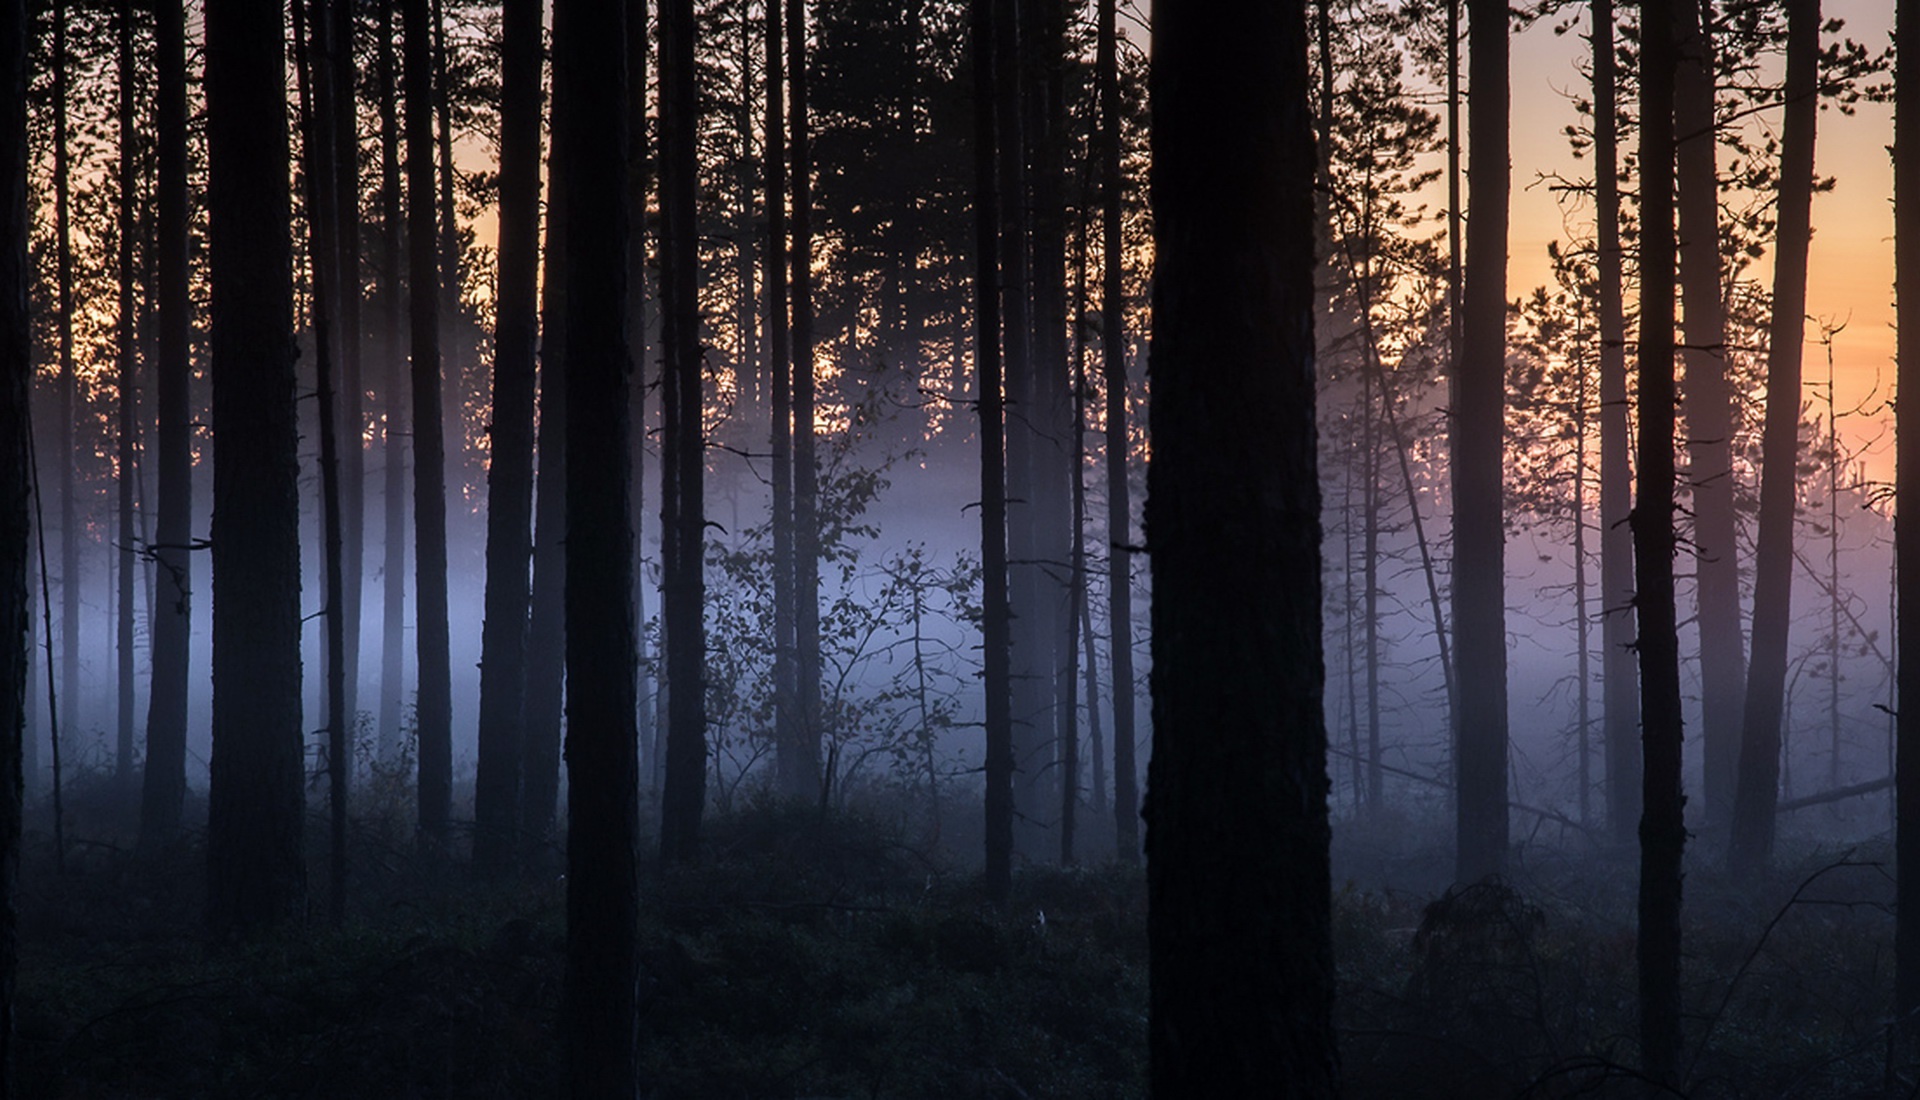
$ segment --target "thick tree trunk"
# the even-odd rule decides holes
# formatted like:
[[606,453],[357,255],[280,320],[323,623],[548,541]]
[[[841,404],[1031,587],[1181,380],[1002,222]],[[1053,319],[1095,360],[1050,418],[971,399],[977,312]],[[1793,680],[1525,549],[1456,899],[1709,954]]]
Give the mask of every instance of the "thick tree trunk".
[[510,0],[503,6],[499,250],[487,516],[487,559],[475,800],[474,864],[483,875],[500,872],[512,856],[519,808],[532,529],[539,211],[542,6],[540,0]]
[[1786,90],[1766,400],[1759,523],[1756,541],[1751,664],[1747,686],[1729,862],[1738,877],[1749,879],[1766,868],[1773,844],[1779,787],[1781,734],[1788,656],[1803,345],[1817,110],[1820,0],[1789,0]]
[[205,71],[214,439],[213,598],[213,741],[208,816],[208,923],[216,938],[251,933],[299,915],[304,902],[298,485],[288,160],[282,16],[279,7],[242,0],[212,0],[205,8]]
[[637,1089],[637,745],[629,494],[626,316],[627,214],[627,79],[624,5],[570,1],[554,69],[572,105],[594,104],[595,110],[562,113],[569,158],[568,191],[565,402],[568,416],[565,551],[568,783],[566,1029],[570,1093],[579,1098],[631,1097]]
[[1639,690],[1632,646],[1635,630],[1632,534],[1628,524],[1631,503],[1628,402],[1626,380],[1622,260],[1619,223],[1617,100],[1612,0],[1593,0],[1593,78],[1595,98],[1595,176],[1597,232],[1597,306],[1599,330],[1600,482],[1603,734],[1608,820],[1616,843],[1631,843],[1639,816],[1641,776],[1640,755],[1636,742]]
[[441,266],[435,254],[435,193],[429,0],[403,0],[405,119],[407,154],[410,377],[414,435],[412,447],[415,534],[418,767],[418,825],[422,842],[430,849],[443,849],[447,840],[452,778],[445,468],[441,396]]
[[157,411],[157,469],[155,548],[158,563],[141,821],[141,845],[151,849],[172,840],[180,828],[184,800],[191,627],[191,586],[192,434],[188,225],[185,17],[183,0],[159,0],[155,3],[157,188],[156,246],[158,325],[157,354],[154,374]]
[[407,417],[401,337],[403,310],[403,238],[401,161],[393,13],[396,0],[380,0],[381,31],[376,73],[380,100],[382,229],[380,247],[382,299],[380,348],[385,359],[385,400],[383,437],[384,481],[383,582],[381,676],[377,740],[379,760],[390,765],[399,760],[403,741],[405,584],[407,553],[407,450],[401,428]]
[[1648,0],[1642,6],[1641,287],[1638,492],[1630,523],[1634,540],[1642,702],[1643,773],[1638,928],[1640,1034],[1644,1072],[1655,1083],[1677,1086],[1681,1046],[1680,953],[1681,861],[1686,837],[1681,779],[1682,727],[1674,589],[1674,270],[1674,52],[1670,0]]
[[1307,95],[1305,12],[1302,1],[1179,5],[1156,12],[1152,104],[1156,257],[1152,429],[1147,526],[1155,570],[1152,683],[1155,738],[1147,795],[1151,1088],[1155,1097],[1336,1095],[1321,606],[1320,503],[1317,474],[1313,324],[1313,134]]
[[791,118],[791,253],[792,455],[793,561],[792,568],[794,657],[793,661],[796,763],[790,794],[819,797],[832,777],[824,776],[821,755],[821,669],[819,591],[820,530],[815,422],[813,261],[810,130],[807,96],[806,49],[806,6],[804,0],[786,0],[787,68]]
[[118,313],[116,338],[117,456],[116,686],[115,782],[130,798],[134,784],[135,666],[135,584],[137,576],[135,549],[134,503],[136,484],[136,317],[139,307],[135,294],[135,193],[138,187],[135,164],[135,119],[133,6],[130,0],[120,0],[117,13],[118,169],[117,235]]
[[1109,659],[1112,667],[1113,777],[1116,853],[1122,864],[1139,862],[1139,801],[1135,752],[1135,706],[1132,640],[1132,535],[1127,394],[1126,323],[1122,222],[1121,113],[1117,61],[1116,0],[1100,0],[1097,61],[1100,102],[1102,161],[1102,354],[1105,395],[1105,456],[1108,505]]
[[1468,883],[1505,870],[1508,844],[1506,646],[1504,608],[1503,448],[1504,436],[1505,281],[1509,185],[1507,5],[1504,0],[1469,0],[1470,129],[1472,137],[1468,168],[1474,215],[1467,227],[1467,269],[1462,311],[1462,356],[1455,372],[1452,468],[1454,498],[1453,617],[1456,670],[1457,879]]
[[[1920,697],[1920,114],[1897,109],[1894,119],[1896,294],[1904,324],[1898,326],[1896,521],[1897,691],[1904,704],[1896,714],[1896,969],[1894,1007],[1911,1043],[1920,1003],[1920,707],[1910,703]],[[1912,0],[1899,0],[1895,32],[1897,95],[1907,104],[1920,103],[1920,6]]]
[[[17,956],[16,907],[23,797],[22,752],[26,736],[29,659],[30,464],[31,321],[27,303],[33,274],[28,259],[29,221],[27,179],[30,154],[27,125],[27,61],[30,32],[25,0],[7,0],[0,4],[0,437],[12,442],[0,448],[0,1035],[13,1036]],[[0,1095],[12,1095],[18,1059],[16,1044],[10,1040],[0,1047]]]
[[1702,689],[1705,819],[1717,828],[1730,822],[1733,805],[1745,677],[1744,642],[1740,625],[1739,578],[1732,450],[1732,394],[1726,378],[1725,311],[1722,302],[1714,112],[1714,59],[1710,28],[1702,20],[1702,0],[1680,0],[1676,9],[1679,65],[1675,73],[1675,104],[1680,278],[1684,310],[1683,331],[1690,490],[1692,495]]
[[660,15],[662,275],[662,340],[667,386],[664,396],[663,444],[674,483],[671,493],[663,493],[663,538],[673,542],[672,553],[664,555],[663,620],[665,625],[669,715],[662,805],[661,852],[669,862],[689,862],[697,852],[706,776],[704,649],[704,437],[698,292],[696,146],[698,118],[694,48],[696,30],[691,0],[663,0]]
[[651,43],[647,0],[625,0],[626,16],[628,174],[626,199],[629,225],[625,314],[630,421],[629,450],[631,469],[629,516],[632,530],[633,615],[636,651],[636,720],[639,731],[642,788],[655,791],[659,772],[657,725],[652,719],[649,691],[650,659],[647,642],[646,580],[644,543],[648,316],[646,227],[649,200],[647,163],[649,136],[647,61]]
[[1003,152],[997,67],[1012,61],[999,55],[996,22],[1005,15],[1003,0],[970,0],[970,46],[974,75],[974,169],[973,192],[975,243],[973,288],[974,352],[980,422],[983,675],[984,697],[984,884],[990,900],[1004,905],[1011,892],[1014,811],[1013,780],[1015,767],[1011,690],[1011,619],[1008,584],[1004,409],[1002,370],[1001,224],[998,158]]

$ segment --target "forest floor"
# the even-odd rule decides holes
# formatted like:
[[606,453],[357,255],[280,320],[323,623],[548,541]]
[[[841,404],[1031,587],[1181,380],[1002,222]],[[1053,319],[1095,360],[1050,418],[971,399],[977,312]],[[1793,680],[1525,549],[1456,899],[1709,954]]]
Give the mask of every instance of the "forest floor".
[[[756,804],[708,819],[701,865],[642,875],[640,1062],[648,1096],[667,1098],[1052,1098],[1145,1096],[1147,986],[1145,885],[1138,868],[1025,868],[1005,909],[986,904],[970,868],[891,819]],[[314,910],[309,920],[244,946],[211,945],[200,931],[203,849],[192,834],[171,852],[136,855],[101,791],[69,797],[69,866],[56,875],[46,832],[33,832],[22,879],[19,1038],[22,1096],[56,1098],[234,1097],[542,1097],[560,1093],[558,1026],[564,965],[564,881],[555,867],[499,885],[415,855],[399,812],[355,822],[351,916],[338,930],[324,920],[322,823],[315,819]],[[1590,847],[1576,855],[1529,845],[1508,882],[1445,891],[1446,853],[1418,847],[1427,823],[1385,821],[1336,828],[1335,944],[1341,978],[1337,1011],[1348,1097],[1645,1097],[1636,1064],[1632,853]],[[1892,978],[1890,852],[1870,844],[1850,852],[1811,844],[1783,856],[1773,878],[1737,888],[1713,867],[1702,844],[1687,884],[1687,1082],[1654,1095],[1708,1098],[1912,1096],[1920,1065],[1889,1057],[1886,1010]]]

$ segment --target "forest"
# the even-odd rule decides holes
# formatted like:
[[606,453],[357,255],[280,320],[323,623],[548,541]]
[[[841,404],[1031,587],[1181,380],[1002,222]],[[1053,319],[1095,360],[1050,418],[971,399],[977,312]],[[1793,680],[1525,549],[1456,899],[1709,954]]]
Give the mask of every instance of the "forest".
[[1920,533],[1919,353],[1920,144],[1900,87],[1920,65],[1920,12],[1903,0],[0,0],[0,1094],[25,1097],[1888,1097],[1920,1095],[1920,706]]

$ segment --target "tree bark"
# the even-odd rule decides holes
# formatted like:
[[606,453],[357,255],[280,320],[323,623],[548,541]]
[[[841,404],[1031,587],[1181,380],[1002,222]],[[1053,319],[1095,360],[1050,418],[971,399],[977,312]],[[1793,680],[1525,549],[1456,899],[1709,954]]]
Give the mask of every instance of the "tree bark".
[[1503,0],[1469,0],[1470,133],[1468,176],[1474,215],[1467,227],[1466,284],[1462,307],[1462,356],[1455,371],[1452,451],[1454,506],[1453,626],[1456,669],[1457,880],[1469,883],[1505,871],[1508,841],[1507,782],[1508,749],[1504,599],[1503,452],[1504,432],[1505,281],[1509,184],[1507,3]]
[[785,796],[803,795],[817,776],[809,777],[795,695],[794,603],[793,424],[788,285],[787,196],[783,6],[781,0],[766,3],[766,116],[763,154],[768,233],[765,267],[768,301],[769,378],[771,389],[771,526],[774,595],[773,688],[775,699],[775,747],[778,790]]
[[60,706],[64,707],[67,729],[78,729],[82,713],[79,670],[81,642],[81,605],[80,522],[75,473],[79,457],[75,440],[78,406],[74,337],[74,279],[71,231],[71,179],[69,149],[69,71],[66,0],[56,0],[53,6],[53,113],[56,274],[59,370],[59,409],[55,447],[59,462],[59,489],[61,508],[61,613]]
[[213,582],[213,742],[208,813],[208,923],[216,938],[250,934],[299,915],[304,901],[298,484],[287,131],[281,9],[244,0],[211,0],[205,8],[205,54],[214,455]]
[[696,29],[691,0],[661,0],[660,25],[662,272],[661,292],[663,356],[668,387],[664,397],[663,446],[671,462],[672,494],[663,494],[663,536],[675,545],[664,561],[663,612],[666,633],[669,719],[662,809],[661,852],[668,862],[689,862],[696,855],[705,796],[706,734],[704,663],[704,434],[699,323],[696,161],[698,115],[694,47]]
[[407,155],[410,381],[413,417],[413,480],[415,528],[418,768],[418,826],[422,841],[430,850],[444,849],[449,821],[452,775],[445,468],[441,399],[440,296],[441,267],[435,253],[435,195],[429,0],[403,0],[405,109]]
[[[1896,454],[1896,629],[1898,698],[1909,701],[1920,699],[1920,114],[1896,110],[1894,120],[1896,296],[1903,324],[1897,325]],[[1910,1044],[1920,1012],[1920,707],[1907,703],[1896,714],[1896,966],[1894,1007]],[[1912,0],[1899,0],[1895,30],[1896,95],[1906,104],[1920,102],[1920,6]]]
[[474,864],[483,875],[500,872],[512,857],[519,809],[532,530],[535,391],[538,330],[537,301],[542,43],[541,0],[508,0],[502,11],[501,140],[498,280],[487,504],[487,560],[475,798]]
[[155,377],[157,467],[155,553],[158,564],[142,803],[141,844],[150,850],[171,841],[179,831],[184,804],[191,626],[192,431],[189,282],[185,17],[183,0],[155,0],[157,190],[156,245],[158,332]]
[[1702,0],[1681,0],[1676,7],[1679,66],[1674,74],[1679,234],[1679,274],[1682,290],[1689,470],[1688,487],[1692,495],[1702,690],[1705,819],[1716,827],[1728,823],[1732,813],[1746,671],[1739,602],[1739,580],[1732,449],[1732,393],[1726,379],[1725,312],[1722,300],[1712,38],[1702,18]]
[[637,746],[629,477],[626,320],[627,209],[627,90],[625,8],[619,4],[569,0],[555,67],[571,105],[594,104],[595,111],[571,110],[561,114],[569,157],[567,246],[565,402],[568,416],[565,550],[568,802],[566,1024],[570,1094],[579,1098],[632,1097],[637,1089]]
[[407,481],[408,453],[400,427],[406,418],[405,376],[400,348],[403,310],[403,235],[401,162],[393,14],[396,0],[380,0],[380,38],[376,72],[380,99],[382,232],[380,241],[381,299],[381,346],[386,365],[383,439],[384,485],[382,664],[378,743],[378,758],[389,766],[399,759],[403,740],[405,579],[407,556]]
[[1147,530],[1154,561],[1152,688],[1155,737],[1147,799],[1151,1086],[1154,1097],[1336,1095],[1329,850],[1313,327],[1313,131],[1308,102],[1304,2],[1223,2],[1158,9],[1152,79],[1155,251],[1153,399]]
[[130,796],[134,785],[135,665],[135,584],[137,573],[135,550],[134,502],[136,483],[136,315],[134,238],[137,234],[134,196],[138,186],[135,164],[134,9],[131,0],[120,0],[117,12],[118,171],[117,175],[118,311],[116,337],[117,443],[116,482],[117,495],[116,650],[116,737],[115,780],[123,795]]
[[18,1057],[13,1037],[17,954],[17,895],[23,798],[22,756],[26,737],[30,636],[28,565],[31,552],[30,471],[31,318],[27,304],[33,275],[28,252],[30,225],[27,184],[30,156],[27,121],[29,23],[25,0],[0,2],[0,437],[12,442],[0,449],[0,1034],[10,1038],[0,1049],[0,1095],[12,1095]]
[[1751,664],[1747,686],[1729,862],[1736,875],[1747,880],[1766,869],[1773,845],[1780,772],[1780,743],[1788,657],[1793,547],[1808,254],[1810,248],[1820,24],[1820,0],[1789,0],[1787,68],[1765,418],[1762,443],[1761,501],[1756,541]]
[[1128,395],[1122,211],[1123,178],[1115,0],[1100,0],[1096,63],[1100,98],[1102,159],[1102,361],[1105,396],[1105,461],[1108,504],[1109,660],[1112,667],[1113,778],[1116,854],[1123,864],[1136,864],[1140,858],[1138,773],[1135,755],[1135,706],[1132,637],[1132,524],[1129,474]]
[[806,65],[806,0],[786,0],[787,68],[791,121],[791,323],[793,430],[792,436],[793,520],[792,604],[794,645],[793,676],[797,757],[792,794],[819,797],[832,777],[824,776],[821,755],[821,668],[819,594],[820,529],[815,421],[812,172]]
[[1682,728],[1674,590],[1674,280],[1676,243],[1674,233],[1674,49],[1670,0],[1646,0],[1642,7],[1641,288],[1638,492],[1630,523],[1634,540],[1642,702],[1643,772],[1638,930],[1640,1032],[1644,1073],[1655,1083],[1677,1086],[1681,1050],[1680,923],[1683,851],[1686,837],[1681,778]]
[[344,709],[350,737],[357,737],[361,634],[363,617],[366,477],[364,436],[366,383],[364,378],[365,338],[361,268],[361,234],[357,70],[354,53],[357,25],[355,0],[333,0],[327,7],[331,22],[327,35],[333,78],[332,140],[335,179],[336,243],[340,267],[337,295],[341,403],[339,407],[342,468],[341,496],[343,554],[340,604],[344,623],[346,679]]

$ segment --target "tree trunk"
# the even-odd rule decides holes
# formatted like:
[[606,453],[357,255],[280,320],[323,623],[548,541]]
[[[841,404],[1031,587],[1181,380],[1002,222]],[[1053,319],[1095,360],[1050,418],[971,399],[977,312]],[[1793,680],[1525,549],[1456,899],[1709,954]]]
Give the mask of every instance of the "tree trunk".
[[474,864],[483,875],[501,872],[512,855],[518,819],[532,528],[539,209],[542,6],[540,0],[508,0],[502,11],[501,141],[499,254],[487,503],[487,559],[474,817]]
[[[1896,484],[1896,643],[1898,651],[1897,683],[1900,700],[1920,699],[1920,320],[1920,200],[1920,115],[1898,110],[1894,118],[1896,297],[1905,323],[1898,326],[1896,410],[1897,461]],[[1911,1044],[1920,1003],[1920,706],[1904,705],[1896,712],[1896,969],[1894,1007]],[[1900,0],[1895,20],[1896,94],[1909,104],[1920,99],[1920,6],[1912,0]]]
[[777,789],[785,796],[804,795],[817,776],[809,777],[802,741],[802,725],[794,692],[794,564],[792,379],[788,319],[787,173],[786,166],[783,6],[781,0],[766,3],[766,115],[763,153],[768,236],[765,258],[771,398],[771,527],[774,602],[773,679]]
[[1690,490],[1692,494],[1702,689],[1705,819],[1717,827],[1728,823],[1732,812],[1745,677],[1744,642],[1740,625],[1739,577],[1734,498],[1732,393],[1726,379],[1725,312],[1722,299],[1714,109],[1714,60],[1711,32],[1702,19],[1702,0],[1680,0],[1676,8],[1679,68],[1674,72],[1679,234],[1679,271],[1684,309],[1683,323]]
[[1132,636],[1132,527],[1128,460],[1130,451],[1127,402],[1126,323],[1121,199],[1123,185],[1115,0],[1100,0],[1097,57],[1101,120],[1102,170],[1102,351],[1106,425],[1104,442],[1108,504],[1109,658],[1112,669],[1113,783],[1117,857],[1124,865],[1137,863],[1140,855]]
[[694,47],[696,29],[691,0],[661,0],[660,27],[662,272],[661,293],[663,355],[667,386],[664,399],[663,447],[671,463],[672,492],[663,494],[663,538],[673,541],[672,553],[664,556],[663,604],[669,708],[661,832],[661,855],[670,862],[689,862],[697,851],[706,777],[704,650],[704,435],[699,320],[696,162],[698,115]]
[[189,285],[185,17],[183,0],[159,0],[155,3],[157,188],[156,262],[157,266],[158,332],[155,378],[157,469],[155,549],[159,570],[151,645],[152,658],[142,802],[141,843],[150,850],[177,836],[184,804],[191,626],[192,426]]
[[80,690],[81,604],[80,524],[75,472],[79,457],[75,440],[78,406],[74,337],[74,279],[71,231],[71,181],[69,146],[67,7],[65,0],[56,0],[53,6],[53,111],[56,273],[58,312],[59,406],[56,443],[61,509],[61,644],[59,704],[65,708],[67,729],[79,729],[82,711]]
[[118,45],[118,172],[117,176],[118,310],[116,339],[117,469],[116,682],[116,730],[115,783],[130,798],[134,784],[135,664],[135,584],[137,573],[135,551],[134,502],[136,483],[136,316],[134,239],[136,232],[134,195],[138,185],[134,158],[135,128],[133,5],[130,0],[119,0],[116,20]]
[[819,797],[832,777],[823,775],[821,756],[821,669],[819,595],[820,523],[818,512],[818,466],[816,457],[812,207],[810,134],[806,64],[806,8],[804,0],[786,0],[787,68],[791,118],[791,153],[792,249],[790,259],[792,303],[791,352],[793,419],[792,452],[793,562],[792,566],[794,659],[793,664],[797,760],[794,794]]
[[281,9],[240,0],[210,0],[205,11],[205,71],[214,439],[213,598],[213,741],[208,816],[208,923],[216,938],[252,933],[300,915],[304,902],[298,478],[287,134]]
[[1773,845],[1780,776],[1780,743],[1787,668],[1804,328],[1816,119],[1820,14],[1819,0],[1789,0],[1786,90],[1765,416],[1762,445],[1761,499],[1756,543],[1751,665],[1747,687],[1729,863],[1737,876],[1749,880],[1767,866]]
[[440,310],[441,268],[435,253],[435,194],[429,0],[403,0],[408,211],[410,378],[413,418],[413,473],[416,585],[416,640],[418,667],[418,825],[422,842],[431,850],[444,850],[449,820],[452,775],[445,471],[441,394]]
[[990,901],[1004,905],[1011,892],[1014,808],[1013,795],[1014,755],[1011,680],[1011,617],[1008,594],[1004,405],[1002,382],[1001,216],[997,157],[1003,154],[997,68],[1011,60],[999,55],[997,21],[1005,15],[1003,0],[970,0],[970,45],[974,74],[974,169],[973,192],[975,242],[973,291],[974,349],[980,423],[983,675],[984,697],[984,885]]
[[351,769],[345,687],[350,675],[346,666],[340,438],[335,421],[334,358],[338,334],[333,315],[341,279],[334,163],[334,74],[331,64],[332,0],[318,0],[309,23],[305,0],[292,3],[306,200],[320,451],[325,607],[326,738],[330,799],[329,919],[338,928],[345,920],[348,777]]
[[356,0],[333,0],[327,6],[332,22],[328,33],[333,80],[332,138],[335,177],[336,247],[339,258],[338,303],[341,415],[343,584],[339,600],[344,624],[346,671],[344,710],[350,739],[357,739],[361,628],[363,617],[366,476],[364,436],[365,408],[364,350],[365,346],[360,258],[361,240],[357,71],[354,54]]
[[[16,908],[23,798],[22,751],[29,731],[25,721],[29,670],[29,645],[30,467],[31,319],[27,304],[33,275],[28,256],[29,221],[27,182],[30,153],[27,124],[29,20],[24,0],[7,0],[0,4],[0,110],[0,437],[13,442],[0,449],[0,1035],[13,1036],[17,955]],[[17,1044],[10,1040],[0,1047],[0,1094],[12,1096],[18,1060]]]
[[400,348],[403,308],[403,239],[401,161],[393,13],[396,0],[380,0],[381,30],[377,66],[382,159],[381,178],[382,225],[380,262],[382,286],[381,346],[386,363],[383,441],[384,489],[382,667],[378,741],[378,758],[389,766],[399,760],[403,741],[405,580],[407,555],[407,450],[400,427],[406,418],[405,376]]
[[1154,557],[1152,686],[1155,739],[1148,794],[1149,1043],[1154,1096],[1330,1097],[1336,1094],[1330,883],[1313,330],[1313,132],[1308,102],[1304,2],[1182,4],[1157,11],[1152,81],[1155,247],[1153,402],[1147,526]]
[[1674,280],[1676,243],[1674,233],[1674,51],[1670,0],[1646,0],[1642,7],[1641,288],[1638,492],[1630,523],[1634,542],[1642,702],[1643,777],[1638,927],[1640,1033],[1644,1073],[1655,1083],[1677,1086],[1681,1045],[1680,937],[1681,861],[1686,837],[1681,779],[1682,729],[1674,591]]
[[1619,210],[1616,70],[1613,31],[1613,0],[1593,0],[1593,78],[1595,97],[1595,175],[1597,231],[1597,306],[1599,330],[1600,476],[1603,737],[1608,818],[1616,843],[1632,843],[1639,816],[1641,776],[1640,755],[1636,742],[1639,690],[1632,647],[1635,631],[1632,533],[1627,522],[1631,508],[1629,435]]
[[452,149],[451,91],[443,0],[430,0],[433,138],[438,159],[437,184],[434,189],[436,212],[430,223],[437,228],[441,337],[445,434],[450,434],[457,483],[464,484],[467,465],[465,420],[468,380],[459,322],[463,317],[462,296],[464,277],[456,216],[456,177]]
[[594,111],[570,110],[561,114],[569,157],[568,190],[565,401],[568,416],[565,549],[568,800],[566,1026],[570,1094],[579,1098],[633,1097],[637,1086],[637,746],[629,477],[626,320],[628,99],[624,5],[574,0],[557,43],[555,73],[566,84],[569,105],[594,104]]
[[1466,285],[1462,305],[1462,355],[1455,372],[1452,453],[1454,493],[1453,623],[1456,670],[1457,880],[1468,883],[1505,870],[1508,842],[1506,648],[1504,608],[1503,452],[1504,430],[1505,282],[1509,185],[1507,5],[1504,0],[1469,0],[1470,130],[1473,138],[1468,167],[1474,215],[1467,227]]
[[627,190],[628,224],[626,314],[628,390],[630,409],[629,449],[631,468],[629,517],[632,529],[633,620],[635,625],[636,667],[636,713],[641,753],[641,782],[644,789],[656,791],[659,766],[657,723],[652,720],[648,686],[651,662],[647,644],[646,580],[644,546],[648,303],[646,278],[647,256],[645,228],[648,214],[648,82],[646,72],[651,39],[646,0],[624,0],[626,9],[628,177]]

